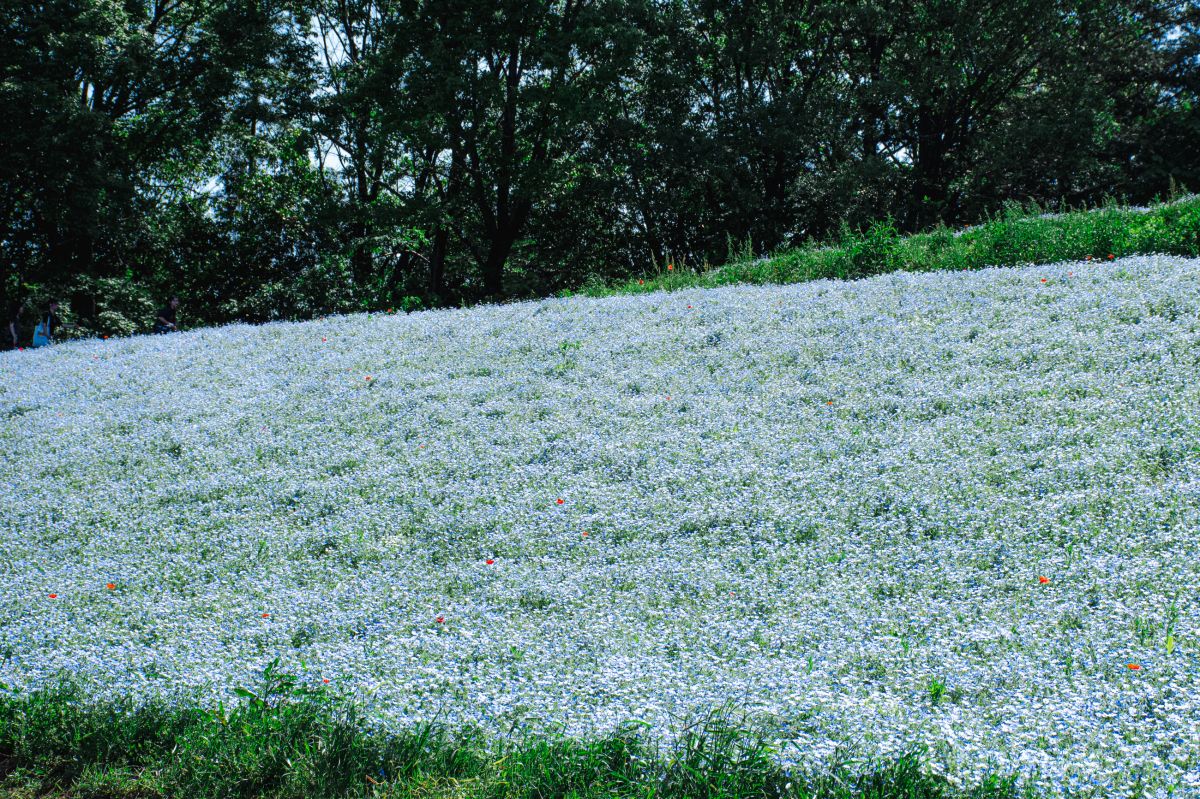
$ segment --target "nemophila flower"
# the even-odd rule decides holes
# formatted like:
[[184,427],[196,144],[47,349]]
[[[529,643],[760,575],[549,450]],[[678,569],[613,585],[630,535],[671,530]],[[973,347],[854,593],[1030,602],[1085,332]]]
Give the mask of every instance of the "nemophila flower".
[[1049,578],[1045,576],[1040,576],[1039,575],[1038,580],[1040,584],[1046,584],[1050,582]]
[[[1161,619],[1173,598],[1180,604],[1179,629],[1192,629],[1196,609],[1175,597],[1176,586],[1194,583],[1194,560],[1163,555],[1194,550],[1192,520],[1178,508],[1195,475],[1187,468],[1141,473],[1162,446],[1183,451],[1197,408],[1193,364],[1174,355],[1194,344],[1196,259],[1123,256],[1123,271],[1099,270],[1048,307],[1030,303],[1028,286],[1062,267],[970,268],[968,277],[896,273],[858,281],[705,289],[705,330],[672,324],[667,300],[651,293],[482,307],[378,320],[378,314],[205,330],[183,338],[115,337],[102,371],[85,343],[0,360],[3,379],[22,388],[0,398],[0,434],[6,477],[0,481],[0,653],[0,682],[25,689],[48,684],[66,667],[114,699],[220,702],[272,657],[335,694],[357,688],[379,732],[401,732],[443,710],[450,723],[509,735],[516,707],[534,729],[606,733],[636,713],[656,740],[671,739],[673,719],[731,700],[766,719],[794,720],[776,757],[795,767],[821,768],[838,744],[878,759],[933,736],[953,747],[928,762],[976,785],[990,769],[1038,765],[1023,778],[1045,799],[1064,799],[1075,776],[1107,795],[1196,793],[1186,761],[1200,707],[1200,667],[1160,630],[1139,649],[1131,618]],[[931,685],[916,662],[985,692],[931,714],[906,711]],[[347,402],[356,382],[329,381],[345,362],[389,369],[388,396]],[[585,498],[561,516],[528,512],[551,486],[585,491]],[[282,624],[243,630],[257,596],[292,610]],[[121,573],[120,600],[88,602],[90,578]],[[1144,679],[1119,656],[1160,650],[1168,666]],[[542,361],[570,340],[588,356],[565,373]],[[407,459],[404,447],[418,431],[439,437],[437,457]],[[809,413],[819,393],[836,386],[847,410],[825,416]],[[709,602],[717,585],[748,585],[747,602]],[[1179,311],[1130,326],[1128,309],[1169,306]],[[324,336],[353,358],[334,362],[308,345]],[[174,439],[196,454],[186,465],[158,453]],[[658,393],[665,384],[686,386],[688,413],[676,413],[672,394]],[[69,603],[46,598],[48,584],[85,589]],[[454,629],[447,616],[423,628],[427,608],[455,606]],[[575,678],[600,656],[605,686]],[[1082,528],[1092,542],[1067,554],[1051,542],[1076,538]],[[517,554],[492,576],[493,546]],[[613,531],[594,548],[581,523]],[[1128,614],[1104,609],[1137,590]],[[1014,575],[1048,595],[1012,591]],[[1070,590],[1048,591],[1067,567]],[[1064,640],[1076,654],[1076,668],[1064,668]],[[1121,397],[1121,412],[1105,412],[1107,397]],[[482,551],[487,574],[469,574]],[[144,679],[152,660],[163,677]]]

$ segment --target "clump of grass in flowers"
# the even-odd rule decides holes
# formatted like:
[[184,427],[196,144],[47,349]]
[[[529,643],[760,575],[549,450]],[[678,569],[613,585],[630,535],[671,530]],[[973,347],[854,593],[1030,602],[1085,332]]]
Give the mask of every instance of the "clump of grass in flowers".
[[1122,208],[1111,202],[1101,208],[1049,215],[1035,205],[1010,204],[1000,213],[979,225],[957,230],[943,226],[926,233],[901,237],[891,219],[876,222],[861,232],[844,228],[834,243],[815,243],[769,257],[755,258],[749,253],[738,254],[724,265],[713,269],[655,268],[652,273],[612,286],[589,284],[582,291],[591,297],[693,287],[714,287],[741,283],[779,284],[821,279],[853,279],[899,271],[960,271],[986,267],[1082,260],[1105,261],[1132,254],[1200,255],[1200,196],[1192,196],[1144,209]]
[[68,679],[28,693],[0,692],[0,796],[272,797],[439,796],[527,799],[555,796],[594,797],[676,797],[691,799],[732,799],[754,797],[850,799],[860,797],[1008,799],[1019,795],[1013,779],[989,778],[969,791],[957,790],[946,778],[928,774],[917,751],[886,762],[862,763],[839,756],[825,772],[795,772],[779,764],[777,746],[729,707],[702,713],[685,723],[674,744],[649,743],[638,722],[628,722],[610,734],[586,740],[542,733],[495,744],[470,731],[451,732],[432,721],[403,733],[372,734],[355,704],[328,691],[300,686],[296,678],[276,671],[274,663],[267,667],[259,687],[238,689],[241,703],[208,709],[174,707],[162,701],[96,700],[79,681]]

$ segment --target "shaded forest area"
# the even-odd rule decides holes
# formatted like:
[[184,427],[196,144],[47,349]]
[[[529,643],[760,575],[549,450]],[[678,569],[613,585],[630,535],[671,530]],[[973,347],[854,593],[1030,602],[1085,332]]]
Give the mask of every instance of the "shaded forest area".
[[167,292],[182,295],[188,324],[308,317],[336,311],[424,307],[539,295],[626,278],[664,263],[713,264],[839,236],[889,217],[902,232],[974,222],[1015,200],[1053,208],[1093,204],[1109,197],[1140,203],[1200,184],[1200,3],[1151,0],[422,0],[0,0],[0,99],[7,119],[0,137],[0,264],[5,302],[63,296],[83,331],[117,334],[144,330]]

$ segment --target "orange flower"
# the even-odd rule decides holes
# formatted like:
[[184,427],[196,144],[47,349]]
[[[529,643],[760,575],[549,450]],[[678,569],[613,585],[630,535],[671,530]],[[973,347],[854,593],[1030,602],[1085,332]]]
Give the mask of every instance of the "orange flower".
[[365,381],[369,381],[368,382],[372,380],[372,378],[370,375],[366,375],[364,378]]
[[639,279],[638,282],[639,285],[644,285],[644,279]]
[[829,401],[827,401],[827,405],[832,405],[833,403],[833,401],[831,400]]
[[583,536],[581,537],[586,537],[590,534],[589,533],[588,531],[583,531],[581,535]]
[[323,683],[325,684],[329,684],[330,682],[331,681],[327,678],[323,678]]
[[484,562],[488,565],[493,565],[494,563],[494,559],[489,558]]
[[1039,575],[1038,580],[1040,584],[1046,584],[1050,582],[1049,578],[1044,576],[1040,576]]
[[1045,278],[1041,278],[1041,283],[1045,284],[1046,282],[1047,284],[1047,279]]
[[559,499],[556,499],[556,504],[560,505],[564,504],[565,500],[561,498],[557,498]]
[[1136,671],[1141,669],[1140,665],[1135,663],[1127,664],[1127,668],[1131,670]]
[[269,613],[264,612],[264,613],[261,614],[261,617],[265,619],[268,618],[269,618]]
[[667,270],[669,271],[673,271],[673,264],[669,263],[667,266]]
[[59,596],[58,595],[57,593],[51,593],[47,596],[51,599],[55,599]]
[[1108,253],[1108,260],[1114,260],[1115,257],[1114,254],[1110,253],[1109,255]]
[[105,585],[106,589],[111,590],[115,590],[116,586],[114,583],[110,582]]
[[444,623],[444,617],[439,615],[436,619],[437,623]]
[[1088,255],[1086,259],[1090,263],[1093,259],[1094,258],[1090,255]]

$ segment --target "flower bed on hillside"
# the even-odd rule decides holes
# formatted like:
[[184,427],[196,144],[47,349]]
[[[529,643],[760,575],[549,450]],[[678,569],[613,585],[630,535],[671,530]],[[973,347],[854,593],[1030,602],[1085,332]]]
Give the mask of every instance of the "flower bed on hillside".
[[892,274],[867,280],[570,299],[398,316],[359,316],[64,345],[0,357],[0,683],[31,688],[69,671],[110,692],[214,704],[275,658],[304,681],[363,699],[379,726],[398,728],[432,716],[501,733],[558,726],[582,734],[639,718],[664,731],[695,709],[733,702],[773,726],[785,759],[817,764],[840,745],[883,756],[928,742],[934,765],[970,785],[986,773],[1019,771],[1052,796],[1085,786],[1200,792],[1200,501],[1200,261],[1163,256],[960,273]]

